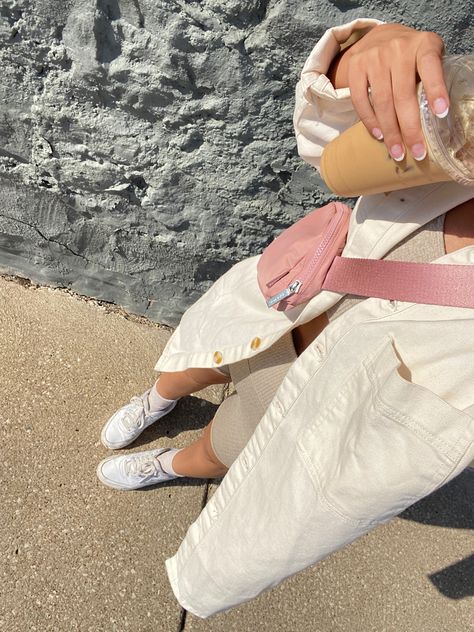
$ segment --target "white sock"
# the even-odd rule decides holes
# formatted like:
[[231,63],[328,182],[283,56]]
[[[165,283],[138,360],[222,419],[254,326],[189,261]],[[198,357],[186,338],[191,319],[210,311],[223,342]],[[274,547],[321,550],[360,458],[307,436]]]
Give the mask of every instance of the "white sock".
[[177,453],[182,450],[176,449],[170,449],[169,451],[165,452],[158,456],[158,459],[165,473],[178,477],[183,477],[184,475],[179,474],[173,469],[172,464],[174,457]]
[[150,412],[157,412],[162,411],[171,406],[172,403],[177,401],[164,398],[157,392],[156,383],[150,390],[148,397],[148,401]]

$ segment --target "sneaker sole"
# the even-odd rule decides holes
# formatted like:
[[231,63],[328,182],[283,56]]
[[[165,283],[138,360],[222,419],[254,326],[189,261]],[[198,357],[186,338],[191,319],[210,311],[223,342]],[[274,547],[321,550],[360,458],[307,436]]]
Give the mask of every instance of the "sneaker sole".
[[[145,485],[141,487],[127,487],[114,482],[107,478],[103,475],[101,469],[104,464],[109,461],[118,457],[114,456],[110,456],[103,460],[99,463],[96,469],[96,473],[98,478],[105,486],[122,491],[136,491],[141,489],[145,487],[149,487],[160,484],[160,482],[154,483],[150,485]],[[171,448],[161,448],[156,453],[156,457],[163,453],[169,450]],[[167,482],[167,480],[174,480],[174,477],[161,482]]]
[[103,426],[100,437],[101,442],[106,448],[114,450],[119,449],[126,447],[134,442],[142,433],[147,428],[157,421],[161,419],[171,412],[175,407],[178,401],[177,399],[173,406],[164,414],[148,424],[133,438],[124,442],[112,443],[107,440],[105,435],[108,427],[115,414],[111,417],[107,423]]

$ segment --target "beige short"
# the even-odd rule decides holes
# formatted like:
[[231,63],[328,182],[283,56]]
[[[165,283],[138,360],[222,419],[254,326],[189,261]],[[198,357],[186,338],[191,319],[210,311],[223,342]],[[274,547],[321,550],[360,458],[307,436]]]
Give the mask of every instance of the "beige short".
[[220,406],[212,423],[211,430],[211,444],[216,455],[223,464],[229,467],[245,446],[250,438],[291,365],[297,357],[294,347],[291,332],[289,332],[268,349],[253,357],[227,366],[236,390]]

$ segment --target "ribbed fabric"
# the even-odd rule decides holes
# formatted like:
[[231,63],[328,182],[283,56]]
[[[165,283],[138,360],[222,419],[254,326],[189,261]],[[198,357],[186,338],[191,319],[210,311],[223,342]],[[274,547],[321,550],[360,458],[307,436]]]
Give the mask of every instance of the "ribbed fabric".
[[297,356],[293,344],[290,331],[267,350],[251,358],[229,365],[231,377],[235,387],[236,392],[232,393],[220,406],[213,421],[211,428],[211,441],[215,454],[222,463],[229,467],[247,443],[254,431],[259,421],[263,416],[280,384]]
[[[264,414],[281,382],[296,357],[291,332],[284,336],[268,349],[253,357],[221,368],[229,371],[236,391],[223,401],[217,412],[211,427],[211,441],[215,454],[222,463],[229,468],[247,443]],[[445,214],[443,214],[421,227],[386,254],[383,259],[418,262],[430,262],[445,254],[443,230]],[[327,311],[329,322],[333,321],[365,298],[347,294],[339,303]]]

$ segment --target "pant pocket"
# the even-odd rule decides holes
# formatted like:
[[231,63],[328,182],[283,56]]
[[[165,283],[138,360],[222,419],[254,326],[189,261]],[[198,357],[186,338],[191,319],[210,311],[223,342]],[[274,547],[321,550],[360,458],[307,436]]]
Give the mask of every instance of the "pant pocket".
[[472,445],[474,430],[474,418],[455,408],[424,387],[405,380],[399,372],[401,363],[392,339],[387,337],[375,353],[365,358],[338,394],[325,409],[320,411],[312,424],[301,432],[297,439],[297,446],[312,477],[327,505],[340,517],[356,524],[370,524],[387,520],[440,486],[449,479]]

